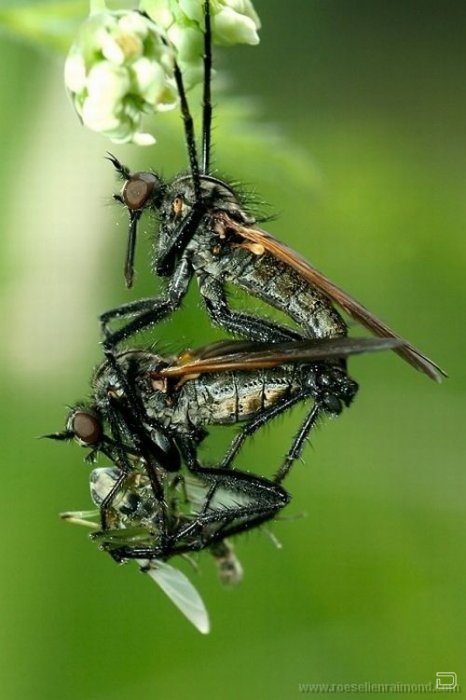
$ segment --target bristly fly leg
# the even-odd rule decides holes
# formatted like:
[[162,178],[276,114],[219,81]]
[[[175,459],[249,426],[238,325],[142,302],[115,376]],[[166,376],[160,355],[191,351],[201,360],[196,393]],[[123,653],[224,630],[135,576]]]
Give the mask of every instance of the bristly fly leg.
[[[123,446],[121,432],[116,412],[109,407],[107,414],[108,421],[114,442],[115,451],[116,451],[118,467],[122,472],[100,505],[101,519],[103,532],[108,529],[106,517],[114,499],[121,490],[127,477],[133,470]],[[158,511],[158,525],[160,532],[160,539],[163,544],[167,539],[167,522],[166,505],[164,499],[163,489],[152,465],[150,455],[146,454],[146,450],[143,450],[142,455],[145,460],[147,473],[155,499],[160,504],[160,511]],[[137,436],[132,436],[137,448],[142,448],[138,443]],[[94,538],[100,534],[100,533],[93,533]]]
[[[225,529],[233,519],[247,517],[248,529],[272,517],[275,513],[289,502],[289,495],[283,489],[277,490],[274,482],[243,471],[225,469],[221,467],[207,468],[200,466],[195,449],[189,440],[182,439],[176,442],[190,471],[196,473],[200,479],[211,484],[201,512],[199,518],[212,516],[211,503],[217,490],[223,487],[235,493],[241,492],[256,500],[254,504],[236,506],[230,510],[231,518],[224,525]],[[230,529],[225,533],[223,527],[219,531],[226,536],[242,530],[238,527],[235,531]]]
[[[160,511],[158,516],[161,542],[165,543],[167,536],[167,514],[163,488],[157,473],[157,465],[168,471],[177,470],[180,466],[178,452],[175,448],[165,451],[151,440],[148,440],[147,435],[143,427],[145,414],[138,398],[127,380],[111,350],[106,349],[105,352],[108,363],[118,378],[119,385],[123,387],[127,400],[129,410],[122,414],[122,408],[118,403],[114,405],[115,400],[109,395],[106,414],[117,452],[119,465],[127,474],[132,468],[122,445],[121,419],[123,421],[134,445],[136,453],[144,459],[146,472],[149,479],[154,497],[160,506]],[[120,479],[111,491],[111,499],[113,500],[121,484]],[[161,425],[156,425],[157,429],[166,434]],[[108,496],[105,501],[110,501]]]
[[300,457],[304,443],[308,437],[309,433],[316,424],[322,412],[322,406],[316,403],[312,407],[303,423],[299,429],[296,435],[293,439],[292,443],[283,463],[277,472],[273,480],[276,483],[281,483],[288,473],[293,463]]
[[233,310],[229,307],[224,286],[222,282],[210,276],[205,276],[199,280],[200,291],[208,313],[213,323],[230,333],[242,336],[254,341],[276,343],[303,339],[302,334],[278,323]]
[[109,511],[115,498],[120,491],[128,474],[133,470],[120,440],[120,436],[118,427],[113,420],[113,416],[109,415],[108,417],[112,432],[115,430],[114,439],[114,448],[116,453],[121,474],[105,497],[102,501],[99,507],[102,532],[108,530],[108,517]]
[[279,403],[259,413],[245,425],[235,437],[231,443],[220,465],[220,469],[230,469],[234,459],[247,438],[251,436],[258,430],[268,422],[281,414],[298,403],[309,398],[309,392],[303,391],[292,397],[285,399]]
[[[100,316],[100,322],[105,338],[103,342],[104,348],[112,350],[120,343],[139,331],[144,329],[161,321],[178,308],[188,288],[192,273],[189,257],[183,257],[170,280],[164,294],[160,297],[142,299],[110,309]],[[299,333],[277,323],[229,309],[223,285],[212,277],[201,281],[200,286],[207,310],[213,322],[231,333],[247,337],[258,342],[283,342],[303,339]],[[108,329],[108,323],[112,320],[132,314],[140,314],[134,319],[112,333]]]
[[[281,483],[289,472],[293,464],[300,456],[304,443],[315,425],[322,414],[329,413],[337,416],[341,411],[341,406],[338,397],[334,397],[335,403],[333,410],[328,406],[328,399],[324,400],[315,399],[309,412],[294,438],[286,456],[282,464],[273,479],[274,483]],[[280,415],[299,402],[310,398],[310,392],[306,390],[293,397],[287,399],[270,408],[263,411],[243,427],[233,440],[220,465],[221,469],[231,469],[233,460],[243,445],[245,440],[252,435],[269,421]]]
[[184,250],[191,239],[205,212],[202,202],[201,193],[200,175],[207,175],[210,169],[212,108],[211,95],[212,60],[212,39],[210,9],[210,0],[204,0],[204,23],[203,86],[202,135],[202,157],[201,168],[198,161],[193,121],[186,96],[182,73],[175,61],[174,74],[180,99],[180,104],[194,189],[195,201],[192,209],[177,231],[175,231],[169,247],[157,262],[156,271],[161,277],[172,273],[178,252]]
[[[162,320],[180,306],[183,297],[187,290],[191,278],[190,263],[187,258],[183,258],[177,268],[167,287],[163,296],[158,298],[148,298],[134,301],[107,311],[100,316],[100,322],[105,338],[103,344],[106,349],[112,350],[122,341],[139,331]],[[107,325],[113,319],[137,313],[141,314],[115,332],[109,332]]]
[[[258,477],[248,472],[233,471],[219,467],[211,468],[200,467],[196,452],[189,440],[181,440],[177,443],[190,470],[198,475],[200,479],[211,483],[201,512],[198,517],[198,522],[203,522],[204,517],[208,523],[212,517],[217,522],[225,521],[218,530],[216,539],[221,539],[220,535],[229,536],[246,529],[241,523],[235,528],[230,528],[230,523],[236,519],[247,517],[247,529],[255,526],[269,519],[289,502],[290,498],[288,493],[281,488],[277,490],[275,482]],[[211,507],[212,500],[217,490],[223,487],[234,493],[241,493],[252,498],[255,502],[245,505],[230,506],[228,510],[229,517],[227,521],[220,509],[217,517]],[[186,533],[191,531],[191,525],[188,525]],[[208,542],[204,542],[202,546],[207,546]],[[197,523],[191,524],[195,528]]]
[[204,47],[203,66],[204,70],[203,91],[202,135],[202,174],[208,174],[210,167],[211,133],[212,110],[211,93],[212,61],[212,41],[211,28],[210,5],[209,0],[205,0],[204,5]]

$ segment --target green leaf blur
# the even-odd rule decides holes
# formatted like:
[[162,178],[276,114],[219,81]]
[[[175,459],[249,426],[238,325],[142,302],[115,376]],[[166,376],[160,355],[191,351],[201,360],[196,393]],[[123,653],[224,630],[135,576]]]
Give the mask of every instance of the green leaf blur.
[[[338,420],[322,424],[286,484],[294,499],[272,531],[284,546],[277,550],[265,533],[255,532],[237,541],[237,553],[245,569],[245,580],[238,590],[222,590],[208,555],[199,556],[199,575],[181,563],[207,604],[212,622],[212,635],[202,638],[149,580],[137,574],[135,566],[117,567],[80,530],[58,521],[58,512],[90,507],[84,452],[74,445],[56,444],[36,437],[62,428],[67,405],[87,396],[92,367],[101,359],[97,314],[128,299],[155,294],[159,286],[148,269],[153,222],[145,220],[134,291],[126,292],[122,281],[127,216],[110,198],[117,185],[105,155],[110,143],[81,127],[62,88],[62,61],[66,32],[47,20],[58,4],[27,3],[38,23],[29,33],[10,22],[1,39],[0,137],[2,358],[1,365],[2,484],[0,506],[5,533],[0,591],[0,698],[7,700],[77,700],[175,697],[278,700],[299,697],[299,683],[434,683],[437,671],[455,671],[465,687],[465,428],[465,144],[466,98],[464,90],[464,2],[336,0],[254,0],[263,24],[260,47],[227,49],[215,55],[218,72],[215,99],[214,164],[220,174],[242,182],[245,191],[256,193],[256,209],[277,217],[265,227],[299,251],[445,368],[451,377],[438,387],[392,355],[355,358],[349,368],[362,387],[353,407]],[[158,143],[149,150],[113,147],[116,156],[136,169],[151,166],[170,176],[186,166],[180,119],[167,113],[153,122]],[[184,308],[156,331],[161,348],[173,351],[223,335],[208,325],[194,284]],[[267,476],[277,466],[303,413],[298,409],[257,436],[238,457],[238,465]],[[219,455],[227,438],[217,429],[205,459]],[[4,29],[6,14],[22,7],[8,2],[0,10]],[[71,17],[79,3],[61,3]]]

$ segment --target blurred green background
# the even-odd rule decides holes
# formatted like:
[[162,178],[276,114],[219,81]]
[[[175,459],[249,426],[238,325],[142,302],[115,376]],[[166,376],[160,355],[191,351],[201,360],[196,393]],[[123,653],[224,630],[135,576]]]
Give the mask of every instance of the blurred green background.
[[[254,188],[278,216],[267,228],[295,248],[443,366],[451,377],[439,387],[392,355],[357,358],[349,364],[362,389],[352,409],[335,422],[322,424],[286,483],[294,499],[273,531],[284,547],[278,551],[266,534],[254,532],[236,542],[245,571],[244,583],[236,590],[222,590],[208,555],[200,555],[198,576],[181,563],[206,600],[214,628],[208,638],[198,634],[155,586],[130,565],[119,568],[86,539],[86,532],[59,522],[57,512],[89,506],[86,468],[80,448],[35,439],[62,427],[67,405],[86,396],[92,367],[100,360],[97,313],[125,300],[151,294],[158,288],[148,269],[149,240],[139,248],[137,285],[131,294],[124,290],[122,270],[127,215],[110,202],[116,181],[104,156],[107,148],[135,168],[153,166],[170,176],[186,165],[179,119],[163,115],[157,122],[158,145],[146,151],[115,146],[80,127],[61,85],[63,56],[48,47],[63,40],[69,27],[54,20],[56,4],[36,3],[36,18],[19,23],[1,7],[0,19],[11,28],[1,35],[0,147],[2,314],[2,463],[1,513],[4,532],[0,586],[0,695],[9,700],[182,697],[297,698],[300,683],[391,682],[434,683],[437,671],[455,671],[466,688],[465,581],[465,282],[465,19],[463,1],[255,0],[264,25],[259,48],[239,48],[216,55],[223,92],[216,92],[215,163],[219,171]],[[238,465],[271,475],[303,414],[298,409],[257,436],[241,453]],[[184,310],[157,331],[166,348],[176,349],[213,339],[194,285]],[[216,432],[211,455],[220,454],[226,436]],[[65,3],[71,16],[84,16],[86,7]],[[42,20],[48,29],[37,42]],[[246,98],[233,105],[227,95]]]

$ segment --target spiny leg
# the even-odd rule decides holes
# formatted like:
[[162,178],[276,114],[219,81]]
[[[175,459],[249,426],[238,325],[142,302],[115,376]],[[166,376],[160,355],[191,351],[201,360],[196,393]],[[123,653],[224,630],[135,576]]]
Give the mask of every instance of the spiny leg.
[[209,173],[210,163],[211,137],[212,106],[211,99],[212,56],[212,38],[211,31],[210,0],[205,0],[204,7],[204,54],[203,58],[204,70],[203,99],[202,132],[202,173],[205,174]]
[[325,410],[323,406],[316,402],[312,407],[295,437],[282,465],[277,472],[273,480],[276,483],[281,483],[288,473],[295,460],[299,458],[305,441],[313,427],[315,426],[320,416]]
[[302,336],[298,333],[285,327],[258,317],[241,312],[230,310],[228,307],[216,308],[211,304],[207,302],[206,307],[213,322],[230,333],[244,337],[257,342],[265,342],[276,343],[302,340]]
[[[160,506],[160,511],[159,524],[162,542],[166,540],[167,527],[166,525],[167,521],[166,508],[163,489],[152,463],[152,456],[146,448],[143,438],[137,429],[126,420],[125,424],[130,431],[132,440],[134,444],[134,452],[144,460],[145,468],[155,500]],[[120,489],[124,481],[133,470],[122,442],[123,437],[122,434],[119,417],[120,412],[109,402],[107,409],[107,417],[112,435],[114,448],[117,456],[117,466],[123,471],[123,475],[116,481],[110,492],[104,500],[100,507],[107,509],[115,496]],[[139,423],[136,419],[135,423]]]
[[[219,540],[236,532],[242,532],[272,517],[289,502],[289,495],[281,488],[277,489],[277,485],[272,482],[245,472],[235,471],[223,471],[217,468],[202,469],[202,474],[198,475],[208,483],[211,482],[211,487],[201,510],[194,521],[185,526],[179,533],[179,538],[198,532],[209,525],[219,523],[214,534],[215,540]],[[209,495],[212,487],[228,492],[233,500],[231,505],[211,505]],[[235,496],[239,500],[246,498],[250,502],[242,503],[234,503]],[[206,546],[209,540],[202,537],[202,547]]]
[[180,100],[180,104],[184,127],[186,144],[187,146],[191,172],[196,200],[200,202],[200,176],[195,137],[193,119],[191,114],[186,96],[182,74],[176,60],[174,66],[174,76]]
[[[165,542],[167,535],[167,515],[163,489],[153,464],[153,451],[156,447],[144,432],[141,410],[137,398],[132,390],[113,355],[109,352],[106,359],[117,375],[126,395],[130,409],[123,416],[121,407],[117,402],[114,406],[111,399],[107,408],[107,416],[118,457],[126,472],[132,471],[132,467],[122,446],[122,434],[120,424],[121,417],[134,444],[134,452],[144,460],[145,468],[155,500],[160,505],[159,524],[161,535],[161,541]],[[163,459],[166,456],[159,447],[158,451]],[[112,499],[116,492],[116,488],[112,488]],[[149,441],[151,449],[146,445]]]
[[[196,450],[190,441],[185,439],[179,439],[177,443],[179,447],[186,465],[191,472],[202,478],[202,475],[212,475],[212,470],[201,467],[198,459]],[[218,475],[216,469],[215,472],[213,482],[208,490],[201,514],[205,516],[209,509],[213,497],[219,485],[217,478]]]
[[[191,277],[191,270],[189,258],[183,257],[170,281],[164,295],[159,298],[152,298],[137,300],[104,312],[100,317],[101,326],[105,335],[104,348],[111,350],[119,343],[141,330],[162,320],[181,305],[181,301],[187,290]],[[134,319],[116,331],[109,333],[106,325],[113,319],[133,314],[139,314]]]
[[232,310],[228,304],[223,283],[215,278],[206,276],[199,280],[199,289],[205,303],[207,311],[213,322],[229,332],[257,342],[268,342],[273,343],[297,340],[303,340],[302,334],[278,323],[241,312]]
[[164,277],[171,276],[175,270],[177,259],[182,255],[195,233],[205,213],[205,207],[201,199],[196,199],[192,207],[187,215],[180,223],[171,236],[169,244],[163,254],[159,254],[154,267],[156,273],[160,276]]
[[112,434],[112,440],[114,449],[118,459],[114,460],[112,455],[103,450],[104,454],[112,458],[112,460],[117,462],[117,467],[122,473],[114,483],[111,489],[102,501],[99,507],[100,511],[101,525],[103,531],[108,530],[108,524],[107,520],[108,512],[115,497],[120,490],[129,473],[132,471],[132,468],[125,450],[121,441],[121,432],[116,417],[110,409],[107,416]]
[[[181,111],[184,125],[185,137],[188,153],[192,178],[197,199],[200,199],[200,188],[199,165],[197,153],[193,121],[186,95],[182,74],[178,64],[175,59],[174,64],[174,76],[180,100]],[[140,13],[147,17],[149,16],[143,11]]]
[[[159,322],[179,307],[188,287],[191,277],[191,267],[189,259],[183,257],[174,274],[164,295],[159,298],[149,298],[135,301],[104,312],[100,317],[101,326],[105,335],[104,347],[109,349],[113,348],[139,331]],[[212,280],[208,285],[208,297],[203,293],[206,289],[206,284],[201,288],[209,315],[214,322],[229,332],[259,342],[283,342],[295,340],[302,340],[302,335],[295,331],[279,324],[244,313],[231,310],[227,303],[221,284]],[[108,332],[107,325],[111,320],[133,314],[137,314],[136,318],[129,322],[121,328],[113,332]]]
[[[164,544],[156,547],[132,545],[110,550],[110,554],[117,560],[128,559],[149,559],[158,558],[167,559],[174,555],[201,550],[232,535],[240,533],[256,527],[270,519],[289,502],[290,496],[284,489],[272,482],[244,473],[227,472],[223,475],[226,482],[226,489],[232,481],[241,482],[242,488],[238,490],[247,493],[248,486],[256,500],[250,504],[228,508],[214,509],[209,510],[204,507],[201,513],[190,523],[176,532],[171,533]],[[203,469],[204,474],[210,473],[216,479],[222,476],[214,469]],[[191,541],[185,542],[180,541],[189,536],[193,537]],[[216,523],[218,527],[212,528]]]
[[[231,471],[220,467],[206,468],[200,466],[195,449],[188,440],[180,440],[178,443],[187,467],[201,479],[210,485],[201,511],[198,516],[197,520],[187,526],[186,533],[196,529],[199,522],[209,522],[211,517],[216,521],[222,520],[223,511],[219,510],[219,516],[215,515],[216,511],[211,506],[212,499],[219,488],[230,490],[234,494],[245,494],[255,500],[255,503],[228,508],[229,517],[225,527],[235,519],[246,517],[249,524],[251,517],[256,524],[256,519],[265,520],[273,516],[275,512],[288,503],[289,496],[283,489],[277,490],[273,482],[242,471]],[[246,529],[243,525],[239,531]]]
[[229,447],[220,465],[221,469],[230,469],[233,460],[244,443],[244,441],[269,421],[280,415],[287,410],[304,399],[309,398],[309,393],[307,392],[301,392],[295,396],[285,399],[276,405],[264,410],[248,422],[235,437]]

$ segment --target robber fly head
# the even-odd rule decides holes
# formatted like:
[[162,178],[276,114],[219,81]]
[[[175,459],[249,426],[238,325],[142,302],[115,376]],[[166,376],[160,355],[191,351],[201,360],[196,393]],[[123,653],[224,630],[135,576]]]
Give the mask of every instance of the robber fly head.
[[141,172],[131,173],[113,154],[108,154],[108,158],[115,168],[123,181],[123,185],[119,194],[114,194],[114,199],[123,204],[129,211],[129,224],[128,239],[125,263],[125,280],[128,288],[132,286],[134,275],[134,261],[138,222],[144,209],[158,209],[163,199],[166,187],[162,179],[153,172]]
[[108,154],[107,158],[113,165],[123,183],[120,193],[114,195],[114,199],[120,202],[126,206],[130,212],[140,212],[148,207],[158,208],[163,198],[166,186],[162,179],[155,172],[141,172],[131,173],[128,168],[121,163],[114,155]]
[[156,173],[150,171],[133,173],[113,156],[109,154],[108,158],[114,166],[123,182],[120,193],[114,195],[114,199],[126,207],[129,214],[128,240],[125,263],[125,277],[127,286],[132,287],[134,276],[134,260],[139,220],[145,210],[159,213],[160,225],[156,246],[156,259],[157,273],[163,276],[170,275],[174,268],[170,264],[176,256],[177,251],[182,251],[197,230],[204,216],[217,211],[225,212],[233,219],[247,226],[255,220],[246,214],[237,194],[231,186],[219,179],[206,174],[199,176],[198,187],[190,174],[177,176],[171,183],[164,182]]
[[96,407],[92,406],[78,405],[71,409],[66,419],[64,431],[44,436],[51,439],[68,441],[74,439],[80,446],[98,449],[104,437],[103,421]]
[[67,418],[66,425],[66,429],[81,446],[88,447],[95,447],[100,443],[103,437],[103,430],[102,419],[95,408],[76,407],[72,409]]

